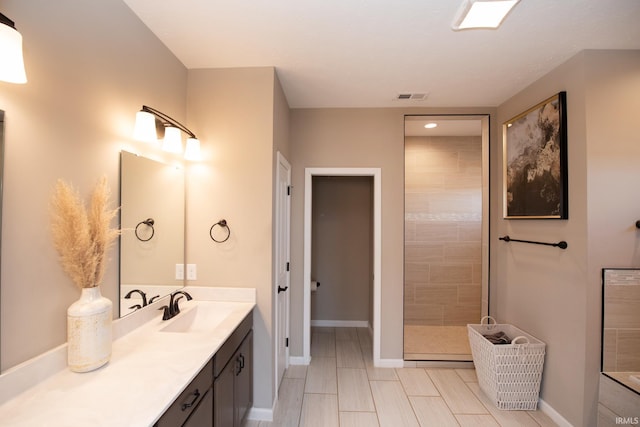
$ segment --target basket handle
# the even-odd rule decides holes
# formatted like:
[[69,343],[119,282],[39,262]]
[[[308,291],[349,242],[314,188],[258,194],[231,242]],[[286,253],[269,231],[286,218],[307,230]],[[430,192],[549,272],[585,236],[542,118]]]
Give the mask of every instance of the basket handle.
[[517,341],[520,340],[525,340],[525,342],[520,344],[528,344],[530,343],[529,339],[525,336],[521,336],[523,335],[519,336],[518,336],[512,339],[511,344],[518,344]]
[[[490,330],[497,325],[497,322],[495,318],[491,316],[485,316],[481,318],[480,324],[482,325],[485,319],[487,320],[487,329]],[[493,321],[493,323],[490,322]]]
[[[521,359],[521,363],[525,363],[527,358],[527,350],[530,343],[529,339],[525,336],[516,336],[513,340],[512,338],[511,344],[515,344],[518,345],[517,354],[520,358]],[[518,340],[523,340],[526,342],[518,344]]]

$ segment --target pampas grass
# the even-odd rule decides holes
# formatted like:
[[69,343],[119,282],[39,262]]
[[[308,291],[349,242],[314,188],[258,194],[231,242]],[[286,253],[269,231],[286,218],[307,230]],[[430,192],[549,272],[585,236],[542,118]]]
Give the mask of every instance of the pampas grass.
[[92,194],[89,210],[87,210],[78,193],[73,187],[61,180],[57,181],[51,200],[51,227],[54,245],[60,256],[61,263],[65,271],[79,288],[88,288],[98,286],[102,281],[105,270],[105,254],[119,233],[118,229],[111,229],[110,223],[117,213],[118,209],[108,210],[110,191],[107,184],[106,177],[102,177],[98,182]]

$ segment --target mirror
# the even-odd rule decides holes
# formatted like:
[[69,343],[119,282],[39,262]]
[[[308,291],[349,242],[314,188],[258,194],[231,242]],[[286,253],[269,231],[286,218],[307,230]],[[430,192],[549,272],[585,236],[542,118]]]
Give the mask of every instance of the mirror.
[[621,384],[640,394],[640,269],[607,268],[603,270],[603,293],[602,370],[604,374]]
[[183,286],[185,281],[176,274],[179,265],[184,270],[185,191],[185,176],[183,167],[167,164],[122,151],[121,156],[120,184],[121,224],[122,233],[120,237],[120,317],[126,315]]
[[4,171],[3,173],[4,155],[4,111],[0,109],[0,243],[1,241],[2,207],[2,199],[3,179]]

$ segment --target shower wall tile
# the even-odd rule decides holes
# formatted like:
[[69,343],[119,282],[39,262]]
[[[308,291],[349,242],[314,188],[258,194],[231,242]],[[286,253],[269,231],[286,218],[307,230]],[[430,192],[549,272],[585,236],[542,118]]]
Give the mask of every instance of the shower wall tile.
[[477,305],[478,301],[480,301],[482,297],[482,287],[478,284],[476,285],[465,285],[457,286],[458,293],[457,296],[457,303],[463,305]]
[[405,324],[424,325],[443,325],[444,311],[444,306],[440,305],[422,304],[409,304],[405,306]]
[[430,284],[421,284],[419,285],[415,285],[415,292],[414,299],[415,303],[422,304],[449,305],[457,304],[458,294],[458,284],[436,284],[438,285]]
[[415,241],[416,233],[416,228],[415,221],[414,221],[409,220],[405,221],[405,242],[411,242]]
[[480,304],[477,303],[473,305],[450,305],[444,306],[444,325],[448,326],[465,325],[471,323],[478,323],[481,317],[480,314]]
[[[479,263],[477,264],[473,264],[472,267],[472,283],[481,286],[482,282],[482,265],[483,264]],[[488,288],[486,290],[488,293]]]
[[419,284],[424,283],[429,276],[430,264],[412,263],[405,263],[405,283]]
[[636,372],[640,370],[640,283],[631,283],[625,284],[607,284],[604,291],[605,295],[604,307],[605,317],[603,364],[603,370],[622,372],[632,371]]
[[416,222],[416,241],[428,243],[439,242],[448,242],[457,241],[458,237],[458,226],[455,222],[433,221],[428,222],[426,221]]
[[470,222],[458,222],[458,240],[463,242],[468,241],[475,242],[476,244],[481,241],[482,238],[481,221],[474,221]]
[[478,322],[481,305],[482,251],[482,152],[480,138],[470,137],[453,138],[449,137],[407,137],[405,148],[405,323],[428,325],[463,325]]
[[472,283],[473,273],[472,275],[473,269],[472,265],[464,264],[457,264],[453,265],[430,265],[430,273],[429,277],[430,283],[463,283],[467,284]]
[[441,243],[410,243],[405,246],[405,263],[419,263],[440,262],[444,262],[445,246]]
[[640,329],[636,329],[634,330],[618,330],[617,353],[617,371],[630,372],[640,372]]
[[435,173],[431,171],[415,170],[405,176],[405,192],[423,192],[429,190],[436,190],[440,189],[444,186],[445,178],[442,173]]
[[444,248],[445,260],[447,262],[458,262],[463,261],[475,263],[481,263],[481,253],[478,249],[478,242],[467,242],[459,243],[455,242],[445,244]]

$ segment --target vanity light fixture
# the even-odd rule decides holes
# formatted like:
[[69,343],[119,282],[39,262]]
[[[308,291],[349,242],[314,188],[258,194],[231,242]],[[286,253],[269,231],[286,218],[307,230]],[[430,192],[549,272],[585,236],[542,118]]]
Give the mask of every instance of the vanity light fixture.
[[24,66],[22,46],[22,35],[16,29],[15,24],[16,23],[0,12],[0,80],[6,82],[23,84],[27,82]]
[[456,15],[452,25],[452,30],[459,30],[479,28],[494,29],[498,28],[506,16],[520,0],[464,0]]
[[434,122],[430,122],[426,124],[425,123],[424,128],[429,129],[437,128],[438,124]]
[[185,155],[185,159],[190,160],[199,160],[200,148],[200,143],[195,134],[176,120],[165,114],[153,108],[143,105],[141,110],[136,115],[136,120],[133,135],[135,139],[146,142],[156,142],[162,139],[162,150],[173,153],[182,153],[182,132],[188,135]]

